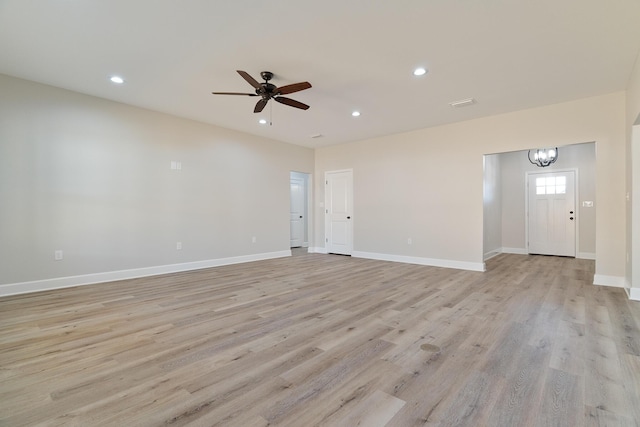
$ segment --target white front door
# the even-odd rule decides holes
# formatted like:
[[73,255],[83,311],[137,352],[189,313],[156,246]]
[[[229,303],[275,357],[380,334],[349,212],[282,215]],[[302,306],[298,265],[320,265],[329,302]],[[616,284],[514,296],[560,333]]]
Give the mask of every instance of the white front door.
[[290,181],[290,247],[301,247],[304,242],[304,209],[306,197],[305,196],[305,184],[304,179],[297,177],[291,176]]
[[325,227],[327,252],[336,254],[351,255],[353,244],[353,228],[352,224],[353,208],[353,179],[351,170],[345,170],[346,171],[325,172]]
[[576,257],[576,220],[575,183],[575,172],[571,171],[561,172],[535,173],[528,174],[527,184],[528,188],[528,253],[535,254],[566,256]]

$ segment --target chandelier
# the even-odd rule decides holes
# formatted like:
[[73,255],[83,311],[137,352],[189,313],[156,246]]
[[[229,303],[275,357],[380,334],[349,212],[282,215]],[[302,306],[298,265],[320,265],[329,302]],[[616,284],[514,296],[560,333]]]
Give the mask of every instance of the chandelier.
[[[557,147],[555,148],[528,150],[528,158],[531,163],[539,167],[546,167],[552,164],[557,160],[558,156],[558,151]],[[533,159],[532,156],[532,151],[533,153]]]

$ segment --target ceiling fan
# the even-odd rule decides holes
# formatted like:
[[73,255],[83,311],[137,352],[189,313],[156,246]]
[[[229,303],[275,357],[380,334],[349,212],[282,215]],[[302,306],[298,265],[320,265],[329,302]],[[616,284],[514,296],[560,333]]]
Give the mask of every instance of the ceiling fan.
[[237,70],[238,73],[250,84],[255,88],[255,93],[219,92],[211,92],[217,95],[231,95],[260,96],[261,98],[255,106],[254,113],[258,113],[262,111],[271,98],[282,104],[301,109],[306,110],[310,107],[298,101],[282,96],[280,96],[308,89],[312,87],[309,82],[303,82],[286,85],[281,87],[277,87],[273,84],[268,82],[274,77],[273,72],[265,71],[261,72],[261,77],[265,80],[262,84],[257,81],[245,71]]

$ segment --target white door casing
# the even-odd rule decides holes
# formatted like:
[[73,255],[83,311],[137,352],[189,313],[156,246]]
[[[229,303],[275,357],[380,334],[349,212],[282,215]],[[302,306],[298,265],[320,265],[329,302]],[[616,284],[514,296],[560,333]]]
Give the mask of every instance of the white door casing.
[[290,247],[301,247],[304,242],[304,219],[305,191],[305,186],[304,179],[292,176],[290,179]]
[[528,254],[538,254],[576,257],[576,225],[577,221],[576,198],[576,171],[555,171],[543,173],[527,173],[527,204],[528,224],[527,230]]
[[353,248],[353,174],[352,170],[344,170],[340,171],[325,172],[325,241],[327,252],[336,254],[351,255]]

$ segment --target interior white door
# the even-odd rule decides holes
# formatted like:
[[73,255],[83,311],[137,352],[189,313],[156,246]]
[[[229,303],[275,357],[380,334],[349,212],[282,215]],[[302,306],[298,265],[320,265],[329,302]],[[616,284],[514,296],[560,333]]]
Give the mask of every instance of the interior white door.
[[301,247],[304,242],[304,207],[306,198],[305,195],[305,184],[304,179],[292,176],[290,179],[290,247]]
[[345,171],[325,172],[325,211],[326,217],[325,224],[327,252],[336,254],[351,255],[353,244],[353,176],[351,169]]
[[575,257],[576,253],[575,241],[576,235],[575,171],[571,171],[528,174],[527,182],[528,188],[528,252],[532,254],[567,256]]

